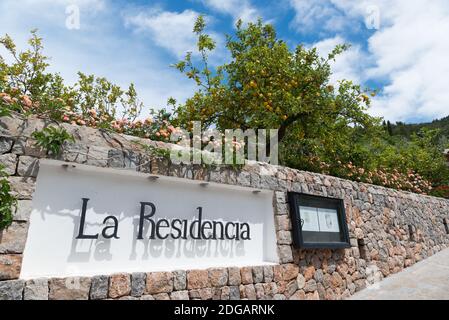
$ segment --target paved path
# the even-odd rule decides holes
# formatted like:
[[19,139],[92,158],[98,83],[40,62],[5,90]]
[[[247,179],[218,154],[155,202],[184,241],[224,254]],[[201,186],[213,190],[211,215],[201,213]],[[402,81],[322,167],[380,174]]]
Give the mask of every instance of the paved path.
[[449,249],[446,249],[408,268],[401,272],[391,276],[372,286],[357,293],[349,299],[353,300],[433,300],[438,299],[449,300]]

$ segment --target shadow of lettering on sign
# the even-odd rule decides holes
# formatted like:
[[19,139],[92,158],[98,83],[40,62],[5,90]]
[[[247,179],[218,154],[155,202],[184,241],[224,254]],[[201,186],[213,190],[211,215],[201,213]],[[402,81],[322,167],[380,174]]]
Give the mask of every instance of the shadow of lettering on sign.
[[[70,262],[109,261],[113,260],[111,249],[113,242],[120,241],[129,242],[129,259],[138,261],[161,257],[172,259],[183,258],[192,259],[204,257],[211,258],[232,258],[245,256],[245,239],[249,240],[251,235],[248,223],[237,221],[231,223],[229,230],[226,230],[227,221],[216,221],[210,222],[211,228],[206,231],[199,226],[210,221],[205,218],[201,219],[194,212],[198,210],[192,210],[191,217],[179,221],[185,223],[186,232],[176,239],[177,235],[172,226],[165,228],[159,235],[167,239],[158,239],[155,235],[154,226],[161,220],[171,221],[176,220],[162,215],[152,221],[146,221],[141,225],[141,219],[139,215],[140,205],[136,204],[134,212],[126,212],[119,210],[122,208],[113,208],[103,204],[101,207],[95,206],[95,200],[87,206],[88,201],[79,198],[76,208],[58,210],[54,207],[35,208],[42,217],[49,215],[55,215],[62,218],[69,218],[72,222],[71,242],[70,251],[66,261]],[[120,224],[127,219],[132,219],[132,239],[122,239],[123,228],[130,228],[129,223],[123,226]],[[118,226],[117,237],[105,238],[103,230],[108,229],[107,234],[112,235],[115,226]],[[105,220],[104,218],[113,215],[116,220]],[[82,205],[86,205],[84,209],[85,218],[82,222],[83,211]],[[191,226],[195,221],[197,225],[190,230]],[[80,234],[87,238],[79,239]],[[119,214],[111,214],[115,211]]]
[[[159,257],[163,255],[167,258],[178,258],[183,257],[187,258],[208,257],[212,258],[223,257],[231,258],[245,255],[245,245],[243,240],[215,239],[194,239],[190,238],[184,239],[179,238],[177,239],[170,238],[164,239],[150,239],[150,230],[149,225],[143,225],[143,239],[138,239],[139,224],[140,220],[137,218],[133,220],[134,232],[130,260],[137,260],[139,259],[146,260]],[[138,250],[138,246],[140,249],[143,245],[143,250]]]

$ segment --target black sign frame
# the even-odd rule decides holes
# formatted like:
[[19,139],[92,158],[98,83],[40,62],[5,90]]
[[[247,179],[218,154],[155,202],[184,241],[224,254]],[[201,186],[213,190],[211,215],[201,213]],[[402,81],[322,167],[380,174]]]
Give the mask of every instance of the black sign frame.
[[[294,192],[289,192],[288,196],[292,225],[293,244],[295,248],[308,249],[339,249],[351,247],[350,244],[348,228],[346,220],[345,208],[343,199],[339,199]],[[338,217],[339,229],[339,241],[314,241],[304,241],[304,235],[305,231],[302,230],[302,220],[299,206],[305,206],[328,209],[336,209]],[[328,232],[313,232],[317,234],[322,233],[323,235]]]

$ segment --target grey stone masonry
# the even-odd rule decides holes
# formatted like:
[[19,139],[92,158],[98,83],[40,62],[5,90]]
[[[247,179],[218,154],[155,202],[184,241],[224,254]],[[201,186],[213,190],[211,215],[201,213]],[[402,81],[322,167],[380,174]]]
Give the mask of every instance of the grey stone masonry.
[[3,167],[4,172],[8,175],[13,175],[16,173],[17,165],[17,156],[14,154],[8,153],[6,154],[0,155],[0,163]]
[[27,281],[25,285],[24,292],[24,300],[48,300],[49,290],[48,279],[42,278],[40,279],[35,279]]
[[94,276],[92,279],[90,291],[89,296],[91,300],[94,300],[105,299],[108,297],[109,277],[105,275],[100,275],[98,276]]
[[17,207],[14,213],[14,221],[18,221],[25,222],[29,221],[32,209],[32,201],[30,200],[19,200],[17,206]]
[[37,177],[37,175],[39,168],[39,159],[35,157],[25,156],[20,156],[19,159],[17,167],[17,173],[19,176],[32,177]]
[[87,277],[72,277],[70,278],[55,278],[49,280],[49,300],[88,300],[92,279]]
[[10,280],[8,281],[4,281],[0,282],[0,300],[22,300],[23,298],[23,293],[25,281],[21,280]]
[[7,229],[0,231],[0,254],[23,253],[24,248],[27,235],[28,223],[20,222],[13,222]]
[[131,276],[131,295],[135,297],[139,297],[143,295],[145,291],[146,285],[146,273],[140,272],[138,273],[133,273]]
[[[243,299],[310,300],[321,299],[334,300],[343,299],[448,247],[449,239],[443,221],[449,218],[449,200],[411,193],[263,163],[249,162],[238,169],[226,167],[209,168],[198,165],[175,165],[167,159],[150,154],[145,146],[168,148],[172,145],[69,124],[61,124],[76,140],[64,145],[58,160],[83,164],[163,175],[264,189],[273,191],[273,219],[276,229],[278,263],[269,265],[155,272],[124,273],[86,277],[19,280],[23,253],[32,207],[32,199],[39,172],[39,159],[48,157],[45,151],[39,148],[31,137],[32,132],[51,124],[41,119],[0,117],[0,164],[4,166],[14,195],[19,199],[12,226],[0,233],[0,299],[128,299],[153,300],[182,299],[215,299],[234,300]],[[288,192],[297,192],[343,199],[351,247],[346,249],[301,250],[293,247],[288,198]]]
[[174,289],[177,290],[185,290],[187,287],[186,271],[182,270],[178,270],[173,272],[174,278]]
[[8,153],[11,151],[13,143],[14,140],[10,138],[2,137],[0,137],[0,154]]

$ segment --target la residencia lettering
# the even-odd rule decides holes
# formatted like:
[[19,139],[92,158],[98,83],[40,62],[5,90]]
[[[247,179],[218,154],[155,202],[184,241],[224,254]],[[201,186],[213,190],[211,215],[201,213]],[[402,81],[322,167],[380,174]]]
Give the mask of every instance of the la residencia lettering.
[[[197,208],[198,216],[192,221],[177,218],[170,220],[163,218],[159,219],[155,219],[157,209],[153,202],[140,202],[139,223],[137,233],[137,239],[142,240],[146,237],[151,240],[156,239],[164,240],[169,238],[175,239],[216,240],[251,240],[250,227],[248,223],[244,222],[228,222],[209,220],[204,219],[202,206]],[[104,226],[101,232],[102,237],[106,239],[119,239],[119,221],[116,216],[111,215],[104,218],[103,223]],[[85,230],[87,212],[88,198],[82,198],[82,206],[78,234],[76,239],[98,239],[100,233],[91,234],[87,234]],[[146,225],[148,228],[144,238],[144,232]]]

